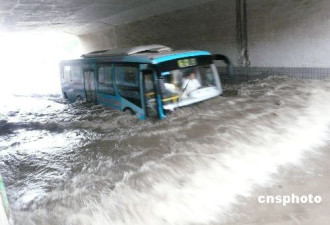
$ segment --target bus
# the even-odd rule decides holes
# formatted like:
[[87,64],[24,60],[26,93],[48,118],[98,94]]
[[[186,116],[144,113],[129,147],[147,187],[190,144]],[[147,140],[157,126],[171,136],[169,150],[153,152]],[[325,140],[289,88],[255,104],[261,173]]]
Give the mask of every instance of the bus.
[[0,224],[3,225],[11,225],[13,224],[13,220],[10,208],[9,203],[5,189],[4,183],[1,174],[0,175]]
[[164,119],[167,114],[178,108],[216,97],[222,94],[222,89],[220,80],[214,60],[224,60],[230,67],[230,62],[228,58],[223,55],[212,55],[209,51],[193,50],[174,50],[168,47],[161,45],[148,45],[124,49],[115,49],[96,51],[82,55],[80,59],[60,61],[60,68],[61,84],[63,97],[70,102],[81,101],[89,102],[124,111],[128,111],[137,115],[140,119],[144,120],[149,117]]

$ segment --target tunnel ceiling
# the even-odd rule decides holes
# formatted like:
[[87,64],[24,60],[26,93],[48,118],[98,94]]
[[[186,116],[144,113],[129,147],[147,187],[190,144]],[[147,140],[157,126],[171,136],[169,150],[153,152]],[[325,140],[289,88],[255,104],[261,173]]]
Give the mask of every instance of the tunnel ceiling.
[[78,35],[90,33],[99,30],[108,29],[112,27],[149,17],[177,10],[211,1],[209,0],[0,0],[0,30],[9,31],[44,30],[59,30]]

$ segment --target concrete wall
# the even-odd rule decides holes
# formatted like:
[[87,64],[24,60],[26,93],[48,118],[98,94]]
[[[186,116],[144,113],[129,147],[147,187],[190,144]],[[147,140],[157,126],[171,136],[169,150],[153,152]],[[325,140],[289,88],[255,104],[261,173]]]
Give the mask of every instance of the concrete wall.
[[[296,67],[330,67],[330,2],[326,0],[269,0],[265,1],[255,0],[246,0],[247,8],[248,55],[251,66]],[[237,43],[236,0],[218,0],[181,10],[118,26],[110,28],[106,31],[80,36],[87,51],[119,47],[124,47],[155,43],[171,46],[178,49],[187,48],[205,49],[215,53],[222,53],[227,55],[233,60],[234,64],[238,65],[240,55]]]
[[251,66],[305,67],[330,67],[330,0],[269,0],[265,1],[255,0],[248,0],[247,4],[248,20],[249,57],[250,57]]
[[128,24],[121,25],[104,32],[80,36],[82,41],[85,46],[86,51],[119,47],[127,47],[146,44],[161,44],[170,46],[176,49],[192,48],[209,50],[215,53],[223,53],[234,59],[237,58],[236,44],[235,17],[235,1],[231,0],[214,1],[186,8],[186,9],[164,14]]

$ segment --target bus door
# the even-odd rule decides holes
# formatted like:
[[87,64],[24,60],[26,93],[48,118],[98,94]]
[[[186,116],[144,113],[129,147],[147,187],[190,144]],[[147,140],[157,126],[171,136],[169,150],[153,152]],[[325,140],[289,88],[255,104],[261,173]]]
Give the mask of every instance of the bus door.
[[159,113],[158,112],[157,95],[155,87],[155,84],[153,70],[143,70],[143,84],[145,111],[146,116],[149,117],[154,118],[158,118]]
[[94,71],[92,70],[87,70],[83,72],[84,76],[84,85],[86,96],[86,101],[89,102],[94,102],[95,104],[96,100],[95,86],[94,77]]

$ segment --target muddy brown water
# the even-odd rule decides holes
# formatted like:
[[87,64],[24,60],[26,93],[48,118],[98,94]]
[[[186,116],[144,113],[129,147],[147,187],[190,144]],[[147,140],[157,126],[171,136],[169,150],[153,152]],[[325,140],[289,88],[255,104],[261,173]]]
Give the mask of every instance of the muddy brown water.
[[82,103],[68,104],[59,96],[8,96],[1,102],[0,117],[0,171],[5,181],[16,224],[21,225],[43,224],[48,225],[75,224],[151,224],[226,224],[232,215],[233,206],[239,204],[241,199],[253,195],[258,188],[274,183],[274,176],[281,176],[278,169],[293,166],[298,168],[306,166],[306,159],[329,147],[330,97],[330,81],[292,79],[288,78],[269,78],[264,80],[250,82],[229,88],[231,94],[177,110],[162,121],[141,121],[132,116],[100,106],[91,105]]

